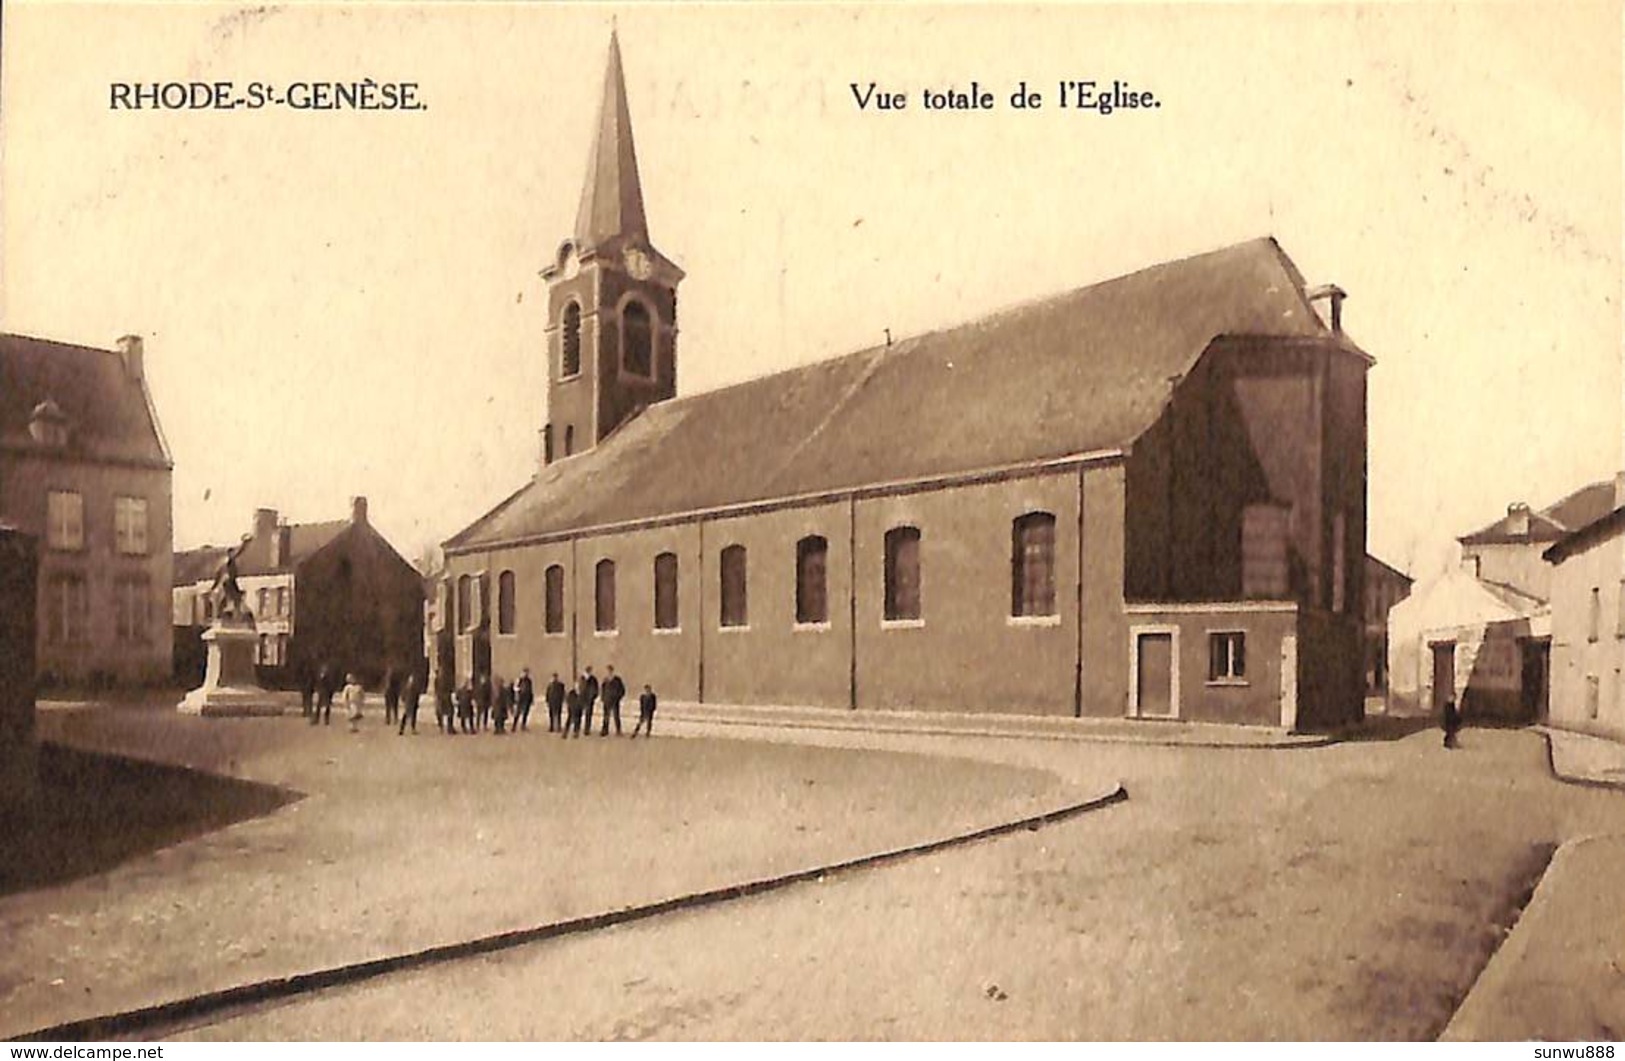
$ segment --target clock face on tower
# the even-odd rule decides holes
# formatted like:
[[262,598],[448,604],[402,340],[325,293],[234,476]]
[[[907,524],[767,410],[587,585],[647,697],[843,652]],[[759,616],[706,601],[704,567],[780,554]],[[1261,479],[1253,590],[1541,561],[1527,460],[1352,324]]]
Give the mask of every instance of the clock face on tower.
[[631,247],[626,250],[623,257],[627,271],[634,278],[640,280],[647,280],[652,273],[652,262],[648,255],[638,247]]

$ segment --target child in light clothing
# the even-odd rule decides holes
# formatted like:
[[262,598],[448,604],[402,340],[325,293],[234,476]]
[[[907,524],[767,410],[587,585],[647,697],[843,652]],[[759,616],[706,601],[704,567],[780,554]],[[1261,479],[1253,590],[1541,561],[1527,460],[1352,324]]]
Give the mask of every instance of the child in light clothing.
[[357,732],[362,713],[365,691],[354,672],[347,674],[347,683],[342,692],[343,702],[347,710],[351,732]]

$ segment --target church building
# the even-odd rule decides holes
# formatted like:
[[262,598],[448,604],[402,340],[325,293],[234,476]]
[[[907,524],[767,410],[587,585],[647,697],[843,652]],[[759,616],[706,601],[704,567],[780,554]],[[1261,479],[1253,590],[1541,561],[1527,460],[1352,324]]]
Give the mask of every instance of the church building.
[[613,665],[633,690],[648,682],[666,701],[1215,721],[1300,729],[1357,721],[1363,711],[1362,616],[1366,523],[1367,356],[1341,330],[1342,290],[1330,285],[1310,290],[1274,239],[1254,240],[1035,301],[972,322],[715,390],[677,397],[677,289],[684,273],[651,244],[617,44],[612,35],[602,104],[575,228],[546,267],[548,403],[540,466],[530,482],[446,543],[439,667],[470,673],[569,675]]

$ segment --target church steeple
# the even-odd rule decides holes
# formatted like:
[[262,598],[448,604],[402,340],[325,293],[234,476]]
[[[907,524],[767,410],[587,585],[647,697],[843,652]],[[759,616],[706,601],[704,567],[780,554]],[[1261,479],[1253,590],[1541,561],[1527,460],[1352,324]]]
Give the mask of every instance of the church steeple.
[[649,239],[617,34],[612,30],[602,98],[574,233],[582,251],[618,240],[647,245]]
[[588,451],[651,404],[673,398],[676,384],[677,289],[684,272],[651,245],[634,146],[618,37],[612,32],[596,128],[574,231],[541,273],[548,285],[548,420],[543,429],[543,462]]

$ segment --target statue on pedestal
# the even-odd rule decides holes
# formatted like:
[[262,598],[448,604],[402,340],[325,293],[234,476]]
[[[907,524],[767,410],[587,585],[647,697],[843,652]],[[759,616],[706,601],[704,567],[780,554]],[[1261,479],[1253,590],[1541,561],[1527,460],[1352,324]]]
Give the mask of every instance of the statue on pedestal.
[[220,620],[231,619],[240,621],[248,616],[244,604],[244,594],[238,581],[237,559],[253,536],[245,534],[237,546],[229,550],[216,572],[214,582],[209,592],[215,604],[215,614]]

